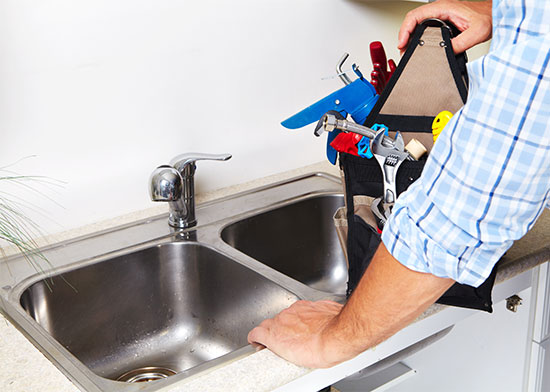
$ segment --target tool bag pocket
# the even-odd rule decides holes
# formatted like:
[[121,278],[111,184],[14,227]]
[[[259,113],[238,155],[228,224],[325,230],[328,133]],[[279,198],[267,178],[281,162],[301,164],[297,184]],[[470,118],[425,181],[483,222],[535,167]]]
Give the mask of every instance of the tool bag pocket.
[[[366,159],[345,153],[339,155],[340,168],[343,172],[346,200],[347,233],[345,245],[348,263],[348,277],[347,296],[351,295],[369,264],[381,240],[379,231],[371,209],[372,201],[383,193],[383,181],[381,171],[376,159]],[[396,185],[398,194],[406,190],[410,184],[420,177],[425,161],[404,161],[397,174]]]
[[[406,143],[412,138],[419,140],[430,150],[433,144],[431,129],[432,123],[438,113],[444,110],[455,112],[466,102],[467,89],[466,60],[465,54],[454,55],[451,44],[454,27],[437,20],[429,20],[416,27],[408,47],[395,72],[364,124],[371,127],[376,123],[382,123],[392,131],[400,130]],[[351,295],[369,264],[381,240],[378,228],[370,210],[372,200],[383,195],[384,191],[382,172],[376,159],[367,159],[347,153],[339,153],[340,168],[343,172],[346,198],[347,229],[345,247],[348,263],[348,279],[347,296]],[[492,303],[491,294],[496,272],[496,266],[486,282],[477,288],[456,283],[436,302],[443,304],[482,310],[492,312]],[[425,157],[417,161],[404,161],[399,168],[396,177],[396,189],[397,195],[406,190],[421,174],[426,161]]]
[[339,241],[345,257],[347,267],[349,270],[349,262],[347,250],[348,227],[347,214],[347,209],[345,206],[339,208],[335,213],[333,217],[334,223]]

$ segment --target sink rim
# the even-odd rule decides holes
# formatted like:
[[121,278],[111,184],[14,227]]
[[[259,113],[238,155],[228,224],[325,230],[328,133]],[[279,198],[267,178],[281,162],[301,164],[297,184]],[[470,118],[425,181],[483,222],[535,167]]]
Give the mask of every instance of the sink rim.
[[220,226],[219,233],[220,233],[228,227],[241,221],[257,215],[265,213],[297,203],[307,200],[327,196],[343,196],[344,194],[342,190],[336,190],[332,191],[327,191],[313,192],[298,196],[275,203],[271,204],[268,206],[251,210],[224,220]]

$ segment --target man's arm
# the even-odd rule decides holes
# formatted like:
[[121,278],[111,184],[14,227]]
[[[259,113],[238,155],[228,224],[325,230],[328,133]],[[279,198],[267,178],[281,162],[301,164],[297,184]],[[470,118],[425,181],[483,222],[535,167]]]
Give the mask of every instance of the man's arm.
[[468,102],[451,120],[430,153],[421,177],[398,198],[382,235],[383,242],[354,293],[344,308],[333,302],[299,302],[271,320],[266,321],[249,333],[249,341],[263,344],[290,361],[309,367],[327,367],[348,359],[391,335],[411,321],[442,294],[455,280],[476,287],[485,280],[498,260],[517,238],[521,238],[534,224],[545,206],[550,205],[550,136],[549,127],[550,107],[550,29],[545,21],[550,19],[550,3],[531,1],[528,8],[517,2],[502,2],[502,9],[495,9],[499,20],[490,54],[469,65],[470,89]]
[[474,46],[491,38],[492,30],[492,0],[484,1],[475,1],[440,0],[417,8],[409,12],[406,16],[401,27],[398,38],[398,47],[402,52],[406,49],[409,38],[416,26],[424,20],[430,18],[436,18],[453,23],[461,33],[456,37],[452,39],[453,49],[455,53],[460,53]]
[[410,323],[445,292],[454,282],[453,280],[413,271],[405,267],[392,257],[383,244],[381,244],[370,265],[350,299],[344,307],[334,302],[326,301],[313,302],[299,301],[272,319],[267,320],[251,331],[248,337],[249,342],[264,345],[280,356],[298,365],[315,368],[326,368],[352,358],[367,349],[386,339]]

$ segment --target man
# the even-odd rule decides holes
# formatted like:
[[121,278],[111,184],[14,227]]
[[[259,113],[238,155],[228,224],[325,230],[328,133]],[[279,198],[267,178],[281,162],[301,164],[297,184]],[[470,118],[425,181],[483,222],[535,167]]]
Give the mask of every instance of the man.
[[403,50],[416,24],[427,18],[433,17],[453,22],[461,32],[453,41],[454,52],[461,52],[493,36],[490,53],[469,65],[470,88],[468,102],[451,120],[433,148],[420,179],[399,197],[382,235],[382,243],[355,291],[345,306],[329,301],[312,302],[300,301],[249,332],[249,342],[261,344],[293,363],[314,368],[330,367],[353,357],[386,339],[410,323],[445,292],[456,281],[475,286],[480,285],[490,273],[494,265],[515,240],[523,236],[532,226],[550,200],[550,25],[550,4],[542,0],[499,0],[479,2],[441,0],[413,10],[406,16],[399,34],[399,49]]

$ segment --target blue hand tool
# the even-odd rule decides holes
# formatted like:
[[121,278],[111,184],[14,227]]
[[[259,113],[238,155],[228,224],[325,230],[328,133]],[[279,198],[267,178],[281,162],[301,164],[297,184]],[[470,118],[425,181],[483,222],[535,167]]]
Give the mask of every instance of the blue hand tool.
[[[346,86],[336,91],[303,110],[285,120],[280,124],[289,129],[297,129],[318,121],[325,113],[332,110],[338,112],[345,118],[349,114],[356,123],[362,124],[372,109],[378,98],[375,88],[365,79],[355,64],[351,66],[358,78],[352,82],[347,78],[341,70],[341,66],[347,57],[347,53],[338,64],[337,69]],[[330,145],[339,132],[329,132],[327,142],[327,158],[334,165],[336,161],[337,153]]]
[[[358,156],[369,159],[373,157],[373,154],[370,149],[371,139],[365,136],[363,136],[357,145],[358,149]],[[381,124],[374,124],[371,128],[372,130],[377,131],[383,130],[385,136],[389,136],[388,129],[385,125]]]

